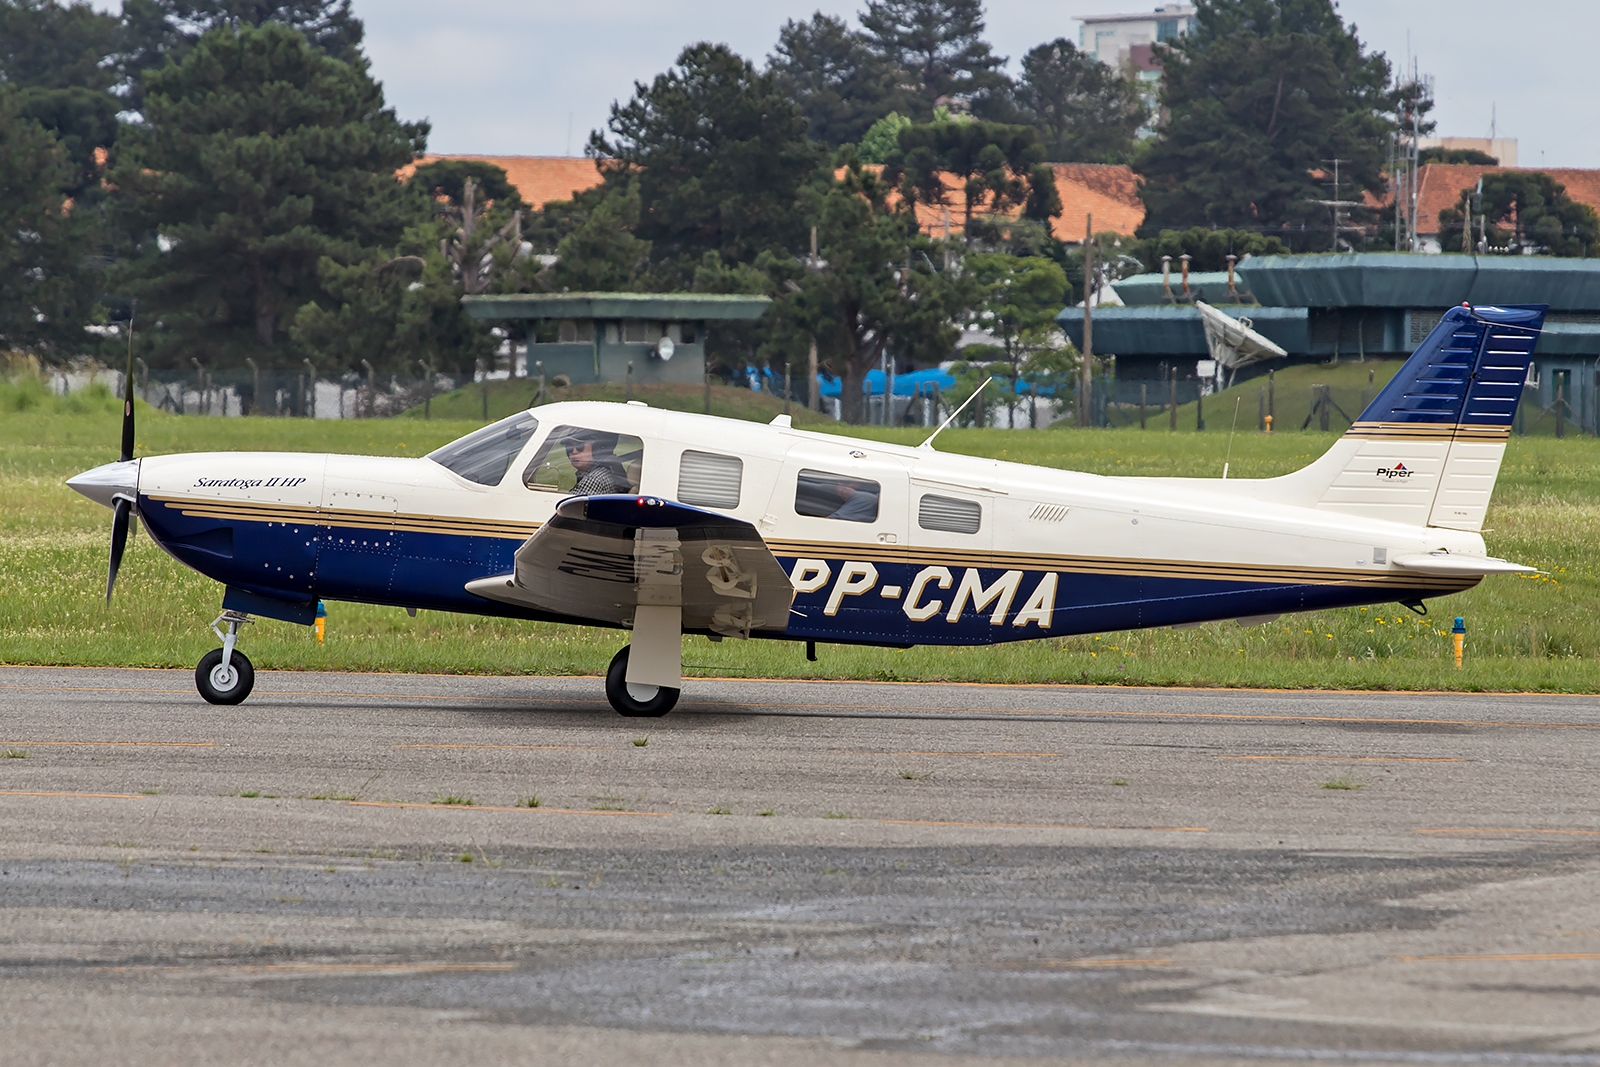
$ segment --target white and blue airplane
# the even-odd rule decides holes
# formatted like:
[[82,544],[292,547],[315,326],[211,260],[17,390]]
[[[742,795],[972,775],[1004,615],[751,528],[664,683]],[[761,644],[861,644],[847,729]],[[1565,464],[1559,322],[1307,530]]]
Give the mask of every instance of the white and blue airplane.
[[418,459],[299,453],[212,452],[135,458],[131,376],[125,400],[120,459],[69,479],[71,488],[114,509],[108,601],[134,516],[173,558],[226,586],[214,629],[223,643],[198,663],[197,689],[212,704],[237,704],[251,692],[254,670],[237,643],[240,626],[256,616],[312,625],[319,599],[619,628],[632,635],[610,664],[604,691],[623,716],[663,716],[680,696],[682,634],[803,641],[814,659],[816,641],[902,648],[920,644],[970,645],[1231,619],[1255,624],[1294,612],[1398,601],[1420,612],[1423,600],[1474,587],[1485,575],[1534,570],[1488,556],[1480,532],[1546,307],[1463,305],[1450,311],[1343,437],[1313,464],[1286,476],[1258,480],[1108,477],[795,430],[783,416],[766,426],[633,404],[554,403],[509,416]]

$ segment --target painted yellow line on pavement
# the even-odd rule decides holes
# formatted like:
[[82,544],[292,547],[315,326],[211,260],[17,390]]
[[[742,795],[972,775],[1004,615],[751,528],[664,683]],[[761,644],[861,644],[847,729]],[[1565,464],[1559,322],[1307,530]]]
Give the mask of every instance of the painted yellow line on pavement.
[[611,751],[615,746],[549,745],[512,744],[463,744],[441,743],[408,743],[393,745],[397,749],[455,749],[474,750],[478,749],[495,750],[552,750],[575,751]]
[[1143,831],[1205,833],[1210,831],[1206,827],[1156,826],[1130,826],[1020,823],[965,821],[879,819],[879,824],[900,825],[954,827],[1045,829],[1060,830]]
[[55,740],[41,741],[0,742],[6,744],[33,747],[60,746],[85,747],[174,747],[178,748],[199,747],[216,747],[214,742],[131,741],[67,741]]
[[368,806],[373,807],[423,809],[454,811],[515,812],[529,813],[649,817],[670,817],[674,813],[621,811],[588,809],[568,809],[494,806],[473,804],[444,804],[401,802],[348,801],[349,806]]
[[1589,952],[1585,953],[1526,953],[1492,954],[1428,955],[1388,957],[1393,961],[1400,962],[1507,962],[1530,961],[1544,962],[1555,961],[1579,961],[1600,960],[1600,952]]
[[0,795],[11,796],[28,796],[113,799],[146,799],[143,794],[122,794],[55,791],[0,790]]
[[1169,966],[1173,964],[1173,960],[1165,958],[1135,959],[1116,958],[1100,959],[1062,960],[1050,959],[1026,962],[1038,966],[1058,968],[1136,968]]
[[338,974],[347,973],[370,974],[400,974],[450,972],[504,972],[514,969],[514,963],[287,963],[263,964],[131,965],[113,965],[92,967],[87,969],[99,973],[155,972],[160,973],[197,973]]
[[1232,760],[1296,761],[1313,762],[1393,762],[1454,763],[1467,762],[1463,759],[1454,757],[1364,757],[1265,755],[1222,755],[1219,759]]
[[1421,834],[1461,835],[1498,835],[1521,834],[1595,836],[1600,836],[1600,830],[1570,829],[1508,828],[1417,828],[1413,832]]

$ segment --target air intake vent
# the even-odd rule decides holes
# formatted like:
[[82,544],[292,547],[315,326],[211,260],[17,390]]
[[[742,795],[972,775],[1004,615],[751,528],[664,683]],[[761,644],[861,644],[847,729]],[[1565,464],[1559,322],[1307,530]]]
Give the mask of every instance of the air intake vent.
[[739,504],[742,474],[742,462],[741,458],[697,451],[685,451],[681,458],[678,500],[688,505],[728,509],[737,508]]
[[1037,504],[1028,516],[1031,521],[1049,522],[1053,523],[1062,521],[1068,513],[1068,507],[1060,505]]
[[981,526],[981,505],[976,502],[939,496],[929,494],[922,496],[919,506],[918,522],[921,529],[968,534],[976,534]]

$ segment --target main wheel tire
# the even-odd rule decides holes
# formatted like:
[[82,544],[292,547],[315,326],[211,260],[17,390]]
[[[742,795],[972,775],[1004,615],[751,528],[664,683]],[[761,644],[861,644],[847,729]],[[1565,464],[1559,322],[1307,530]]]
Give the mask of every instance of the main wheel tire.
[[605,686],[606,695],[613,708],[624,717],[662,717],[672,710],[680,695],[680,689],[655,686],[630,685],[625,681],[630,646],[624,646],[613,658],[607,672]]
[[236,705],[245,700],[253,689],[254,679],[253,666],[248,658],[236,648],[232,653],[228,668],[223,667],[223,650],[219,648],[208,653],[200,660],[195,673],[197,690],[204,699],[213,705]]

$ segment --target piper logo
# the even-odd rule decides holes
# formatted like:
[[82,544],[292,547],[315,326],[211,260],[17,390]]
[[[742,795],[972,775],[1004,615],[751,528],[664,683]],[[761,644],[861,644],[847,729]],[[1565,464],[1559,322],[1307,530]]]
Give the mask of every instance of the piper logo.
[[1399,462],[1392,468],[1379,468],[1376,472],[1377,477],[1388,479],[1403,478],[1407,478],[1412,475],[1413,471],[1405,467],[1403,462]]

